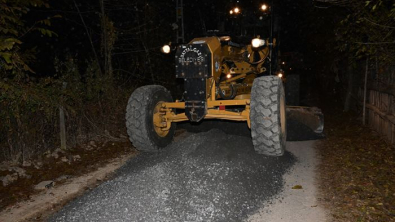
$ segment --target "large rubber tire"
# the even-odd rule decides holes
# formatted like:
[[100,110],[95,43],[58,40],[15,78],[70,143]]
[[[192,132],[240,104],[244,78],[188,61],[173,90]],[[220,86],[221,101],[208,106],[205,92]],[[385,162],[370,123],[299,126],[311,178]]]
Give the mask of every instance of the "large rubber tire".
[[250,115],[252,140],[256,153],[263,154],[269,156],[281,156],[284,154],[286,141],[286,121],[285,96],[282,81],[278,76],[262,76],[254,80],[251,94]]
[[173,100],[171,95],[167,89],[162,86],[156,85],[147,85],[149,86],[144,86],[137,89],[133,92],[128,101],[126,112],[126,125],[129,138],[132,143],[139,151],[148,152],[156,152],[171,143],[174,135],[175,127],[175,123],[173,123],[167,135],[163,136],[158,135],[155,130],[153,120],[153,113],[156,106],[159,102],[172,102]]
[[286,98],[287,105],[294,106],[299,106],[300,104],[300,76],[298,75],[288,75],[286,78],[285,88]]

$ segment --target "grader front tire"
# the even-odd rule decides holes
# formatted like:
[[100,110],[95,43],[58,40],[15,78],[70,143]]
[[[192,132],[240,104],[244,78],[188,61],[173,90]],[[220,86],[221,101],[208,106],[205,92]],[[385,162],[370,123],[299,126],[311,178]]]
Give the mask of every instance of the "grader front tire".
[[128,101],[126,112],[126,125],[129,138],[132,143],[139,151],[148,152],[155,152],[171,143],[174,135],[175,128],[175,124],[172,124],[169,130],[164,132],[160,133],[158,127],[155,126],[154,121],[154,114],[158,109],[158,105],[162,102],[172,102],[172,98],[168,90],[162,86],[156,85],[147,85],[149,86],[144,86],[137,89],[133,92]]
[[251,95],[250,115],[251,127],[251,134],[254,147],[257,153],[269,156],[282,156],[285,150],[286,136],[286,121],[285,96],[283,86],[281,79],[276,76],[265,76],[254,79]]

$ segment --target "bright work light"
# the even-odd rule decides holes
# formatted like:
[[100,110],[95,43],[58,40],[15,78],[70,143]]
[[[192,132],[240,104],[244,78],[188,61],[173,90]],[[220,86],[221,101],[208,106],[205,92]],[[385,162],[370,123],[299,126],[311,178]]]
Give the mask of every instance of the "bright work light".
[[166,54],[170,53],[171,49],[169,45],[164,45],[163,47],[162,45],[161,52]]
[[256,38],[252,39],[251,43],[252,47],[257,48],[263,46],[265,44],[265,40],[259,39],[260,38]]

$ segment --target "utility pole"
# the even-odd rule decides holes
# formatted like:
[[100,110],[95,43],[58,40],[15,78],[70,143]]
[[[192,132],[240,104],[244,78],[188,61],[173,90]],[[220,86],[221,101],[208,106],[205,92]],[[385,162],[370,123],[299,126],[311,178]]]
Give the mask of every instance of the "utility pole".
[[364,88],[363,105],[363,125],[366,125],[366,108],[367,92],[367,80],[369,65],[369,57],[367,57],[366,60],[365,76],[364,83]]
[[179,43],[184,43],[184,25],[183,8],[183,0],[176,0],[176,18],[178,27],[177,30],[177,37],[176,42]]
[[109,41],[108,36],[109,38],[107,23],[107,19],[105,13],[105,8],[104,4],[105,4],[104,0],[100,0],[101,14],[102,37],[102,42],[104,62],[104,74],[108,76],[111,76],[112,74],[112,70],[111,57],[109,47]]
[[272,59],[273,53],[273,21],[274,23],[273,18],[274,9],[273,0],[271,1],[270,12],[270,30],[269,47],[270,57],[269,70],[269,74],[272,75],[272,69],[273,57]]
[[[65,117],[63,103],[63,95],[61,98],[61,103],[59,109],[59,122],[60,132],[61,150],[65,150],[67,149],[66,140],[67,142],[66,132]],[[67,82],[63,82],[62,88],[64,92],[67,86]]]

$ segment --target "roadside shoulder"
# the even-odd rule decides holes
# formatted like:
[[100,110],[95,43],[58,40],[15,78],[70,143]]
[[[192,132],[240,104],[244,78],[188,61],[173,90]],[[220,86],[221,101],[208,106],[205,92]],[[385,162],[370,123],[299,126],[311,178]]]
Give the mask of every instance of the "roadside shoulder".
[[45,190],[31,197],[30,200],[21,202],[0,212],[0,217],[2,222],[7,222],[39,220],[39,221],[44,220],[51,214],[55,212],[67,202],[82,194],[86,190],[97,186],[107,179],[129,159],[133,156],[133,153],[129,153],[113,159],[105,165],[96,170],[77,177],[71,178],[65,183],[59,186],[55,186]]

